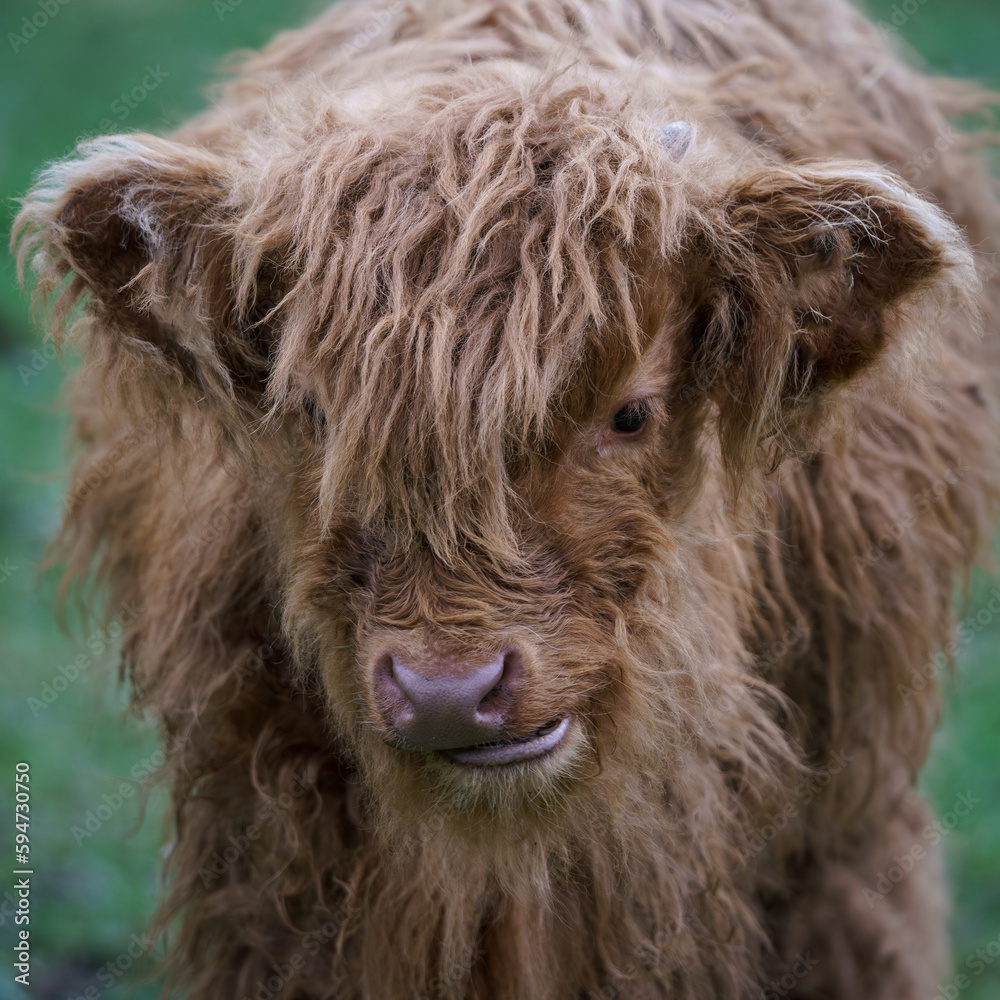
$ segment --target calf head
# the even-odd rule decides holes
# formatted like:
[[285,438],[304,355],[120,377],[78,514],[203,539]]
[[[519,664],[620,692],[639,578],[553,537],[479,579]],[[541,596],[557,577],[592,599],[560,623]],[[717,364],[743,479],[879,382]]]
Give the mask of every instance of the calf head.
[[295,112],[225,153],[144,135],[94,141],[45,176],[21,213],[22,253],[37,250],[43,290],[64,284],[57,311],[89,294],[86,351],[121,420],[137,419],[151,403],[207,430],[248,487],[262,546],[277,567],[271,603],[281,611],[283,640],[301,675],[319,678],[335,742],[360,772],[385,835],[406,838],[443,821],[464,838],[544,838],[557,829],[682,837],[678,816],[701,816],[705,853],[739,813],[733,796],[765,788],[792,755],[779,724],[781,697],[756,679],[738,624],[748,588],[734,525],[744,526],[762,474],[783,456],[808,446],[825,419],[925,349],[933,313],[972,282],[962,239],[941,213],[880,167],[851,161],[780,165],[706,127],[660,123],[590,84],[568,81],[533,92],[478,78],[477,88],[440,97],[418,92],[372,118],[341,102]]

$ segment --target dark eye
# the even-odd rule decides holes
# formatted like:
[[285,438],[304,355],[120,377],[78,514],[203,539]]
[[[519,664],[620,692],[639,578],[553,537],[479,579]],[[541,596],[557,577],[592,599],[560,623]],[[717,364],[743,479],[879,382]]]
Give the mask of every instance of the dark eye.
[[321,430],[325,428],[326,424],[326,415],[316,402],[312,397],[306,397],[303,402],[303,406],[307,416],[317,430]]
[[649,417],[650,411],[649,404],[644,401],[638,401],[627,405],[618,411],[613,418],[611,423],[612,429],[615,433],[623,435],[634,435],[639,433],[644,427]]

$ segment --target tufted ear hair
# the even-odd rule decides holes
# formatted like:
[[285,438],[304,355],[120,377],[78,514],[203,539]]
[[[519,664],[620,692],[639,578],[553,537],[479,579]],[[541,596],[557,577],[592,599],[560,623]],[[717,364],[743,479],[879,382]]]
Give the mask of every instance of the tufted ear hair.
[[[955,304],[970,310],[978,284],[972,259],[961,232],[947,216],[882,167],[860,162],[832,162],[793,167],[769,167],[734,181],[700,216],[687,303],[691,324],[680,391],[710,397],[718,406],[722,455],[731,472],[759,460],[760,443],[767,438],[786,444],[794,443],[815,424],[823,403],[837,387],[855,384],[885,356],[904,361],[922,354],[945,308]],[[891,366],[892,377],[906,378],[905,367]]]
[[136,362],[197,385],[200,393],[247,402],[257,391],[267,352],[256,333],[241,337],[249,328],[234,285],[235,255],[233,185],[226,161],[208,151],[148,135],[108,136],[82,143],[75,156],[50,166],[25,198],[13,230],[22,275],[28,260],[37,274],[36,297],[56,293],[53,333],[59,335],[72,308],[85,299],[89,337],[109,364]]

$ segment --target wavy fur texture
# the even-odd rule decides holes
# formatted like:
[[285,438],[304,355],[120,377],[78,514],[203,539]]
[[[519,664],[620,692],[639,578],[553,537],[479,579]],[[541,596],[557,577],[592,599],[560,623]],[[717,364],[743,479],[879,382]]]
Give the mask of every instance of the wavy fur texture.
[[[989,544],[998,492],[996,200],[973,140],[948,133],[948,117],[980,107],[983,94],[913,72],[848,4],[773,0],[399,0],[383,10],[347,1],[241,63],[210,110],[167,138],[139,134],[95,139],[46,171],[25,201],[14,237],[53,308],[52,335],[84,355],[69,397],[79,454],[57,550],[72,580],[97,579],[113,609],[125,600],[142,609],[123,644],[136,707],[161,721],[175,816],[160,929],[170,939],[170,991],[195,999],[732,1000],[762,996],[777,977],[787,998],[914,1000],[931,995],[946,962],[944,890],[933,858],[873,907],[864,892],[928,821],[913,787],[938,713],[937,682],[913,684],[951,635],[955,592]],[[526,734],[567,713],[574,729],[559,752],[521,766],[471,767],[399,744],[378,707],[372,665],[392,642],[473,658],[510,645],[523,651],[525,682],[510,735]],[[638,399],[649,413],[643,432],[626,440],[610,430],[613,414]],[[687,149],[662,141],[661,129],[680,120],[692,126]]]

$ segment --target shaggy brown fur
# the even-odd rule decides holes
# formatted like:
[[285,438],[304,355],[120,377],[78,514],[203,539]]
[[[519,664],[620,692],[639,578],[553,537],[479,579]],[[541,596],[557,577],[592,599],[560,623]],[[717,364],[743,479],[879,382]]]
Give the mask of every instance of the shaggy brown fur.
[[[245,62],[213,108],[168,139],[139,135],[94,140],[44,174],[18,219],[21,252],[55,300],[54,331],[84,353],[71,401],[81,452],[60,545],[73,579],[95,572],[112,597],[143,608],[123,647],[138,706],[162,721],[176,821],[161,926],[173,937],[174,986],[193,998],[523,999],[927,998],[945,967],[944,899],[935,859],[925,860],[875,906],[865,892],[928,822],[913,787],[937,713],[936,684],[915,684],[951,630],[953,595],[990,533],[998,484],[995,341],[1000,288],[991,260],[1000,212],[970,142],[951,138],[945,121],[980,97],[908,70],[847,3],[766,0],[406,0],[383,11],[347,2]],[[518,737],[568,713],[572,727],[556,752],[519,765],[471,766],[399,744],[374,696],[373,665],[392,643],[416,657],[437,648],[458,662],[516,646],[526,681],[508,732]],[[630,438],[613,431],[613,414],[640,399],[649,411],[644,429]]]

